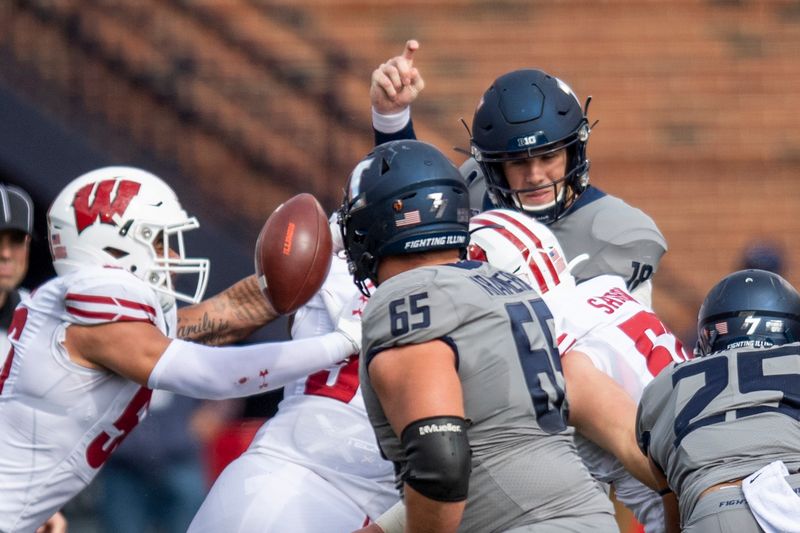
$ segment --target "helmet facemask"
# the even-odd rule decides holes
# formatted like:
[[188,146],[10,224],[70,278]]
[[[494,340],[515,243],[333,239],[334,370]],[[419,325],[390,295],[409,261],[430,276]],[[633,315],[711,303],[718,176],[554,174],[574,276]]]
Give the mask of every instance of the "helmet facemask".
[[[140,240],[152,251],[152,260],[140,275],[135,271],[139,269],[133,264],[131,271],[150,285],[159,293],[159,299],[166,310],[176,300],[192,304],[201,301],[208,282],[209,263],[208,259],[187,258],[184,236],[184,232],[199,228],[199,223],[194,216],[182,222],[163,225],[142,223],[138,232],[141,236]],[[193,275],[194,283],[190,280]],[[184,286],[190,289],[183,290]]]
[[[567,142],[559,142],[536,149],[528,149],[523,151],[495,154],[489,154],[482,152],[473,145],[473,155],[478,162],[486,178],[487,189],[495,205],[523,212],[546,225],[554,222],[564,215],[583,191],[588,187],[590,162],[585,158],[586,145],[590,131],[587,123],[583,125]],[[503,167],[504,162],[529,159],[555,153],[561,150],[566,150],[566,171],[563,176],[544,184],[530,187],[511,188]],[[552,187],[554,201],[541,205],[525,204],[521,195]]]
[[347,231],[348,224],[352,224],[352,204],[344,203],[338,213],[338,220],[343,242],[345,247],[348,270],[360,292],[365,296],[370,297],[369,287],[374,287],[377,283],[378,260],[368,250],[367,243],[368,233],[361,230],[355,230]]

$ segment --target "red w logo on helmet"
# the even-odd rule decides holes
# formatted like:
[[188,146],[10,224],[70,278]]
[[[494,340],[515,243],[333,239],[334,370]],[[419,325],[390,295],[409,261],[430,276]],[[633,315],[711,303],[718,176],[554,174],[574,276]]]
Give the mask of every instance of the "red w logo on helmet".
[[[96,184],[92,183],[86,185],[77,192],[73,203],[77,230],[79,234],[94,222],[99,217],[101,223],[114,225],[113,215],[122,216],[127,208],[132,198],[138,194],[141,184],[137,182],[126,180],[105,180]],[[111,195],[116,183],[119,184],[112,202]],[[89,198],[96,185],[95,196],[90,204]]]

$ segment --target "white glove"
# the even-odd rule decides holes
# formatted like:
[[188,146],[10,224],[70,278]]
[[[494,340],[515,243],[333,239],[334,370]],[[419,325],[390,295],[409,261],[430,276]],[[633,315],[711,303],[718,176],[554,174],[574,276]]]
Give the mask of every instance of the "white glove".
[[324,289],[319,292],[330,318],[335,326],[335,331],[346,337],[349,342],[353,345],[353,353],[358,353],[361,349],[361,317],[368,298],[355,291],[351,300],[342,305],[335,295]]

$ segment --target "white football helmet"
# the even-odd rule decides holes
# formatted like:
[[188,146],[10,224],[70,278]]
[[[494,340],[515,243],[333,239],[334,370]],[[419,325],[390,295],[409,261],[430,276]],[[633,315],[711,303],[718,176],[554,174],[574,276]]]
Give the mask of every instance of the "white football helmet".
[[[70,182],[55,199],[48,213],[49,244],[55,270],[60,276],[87,265],[106,266],[126,269],[157,290],[162,308],[166,310],[175,304],[175,299],[194,304],[201,300],[207,285],[209,266],[208,259],[186,258],[183,232],[198,228],[199,224],[195,217],[189,217],[182,208],[173,190],[158,176],[137,168],[112,165],[89,172]],[[193,290],[181,293],[175,286],[176,274],[196,276],[196,284]]]
[[575,288],[575,281],[570,271],[571,267],[588,257],[584,253],[568,264],[559,242],[549,228],[526,214],[508,209],[493,209],[474,216],[470,221],[470,244],[468,248],[468,258],[487,262],[500,269],[514,274],[523,279],[541,295],[549,292],[558,287]]

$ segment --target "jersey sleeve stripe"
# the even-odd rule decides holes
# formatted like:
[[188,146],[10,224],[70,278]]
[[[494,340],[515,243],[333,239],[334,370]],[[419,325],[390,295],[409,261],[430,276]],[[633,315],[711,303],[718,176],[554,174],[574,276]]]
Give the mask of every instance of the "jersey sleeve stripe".
[[156,318],[156,310],[151,306],[142,303],[124,299],[104,296],[69,293],[65,298],[65,311],[77,317],[99,322],[147,322],[155,324]]
[[120,306],[136,310],[141,310],[148,314],[155,315],[156,313],[155,308],[146,304],[126,299],[106,296],[89,295],[72,293],[68,293],[65,297],[67,301],[72,300],[76,302],[80,302],[104,304],[116,306]]
[[557,339],[558,348],[561,355],[562,356],[568,352],[576,343],[577,339],[571,335],[563,333]]
[[68,306],[65,309],[71,314],[80,317],[90,319],[94,319],[100,322],[143,322],[154,323],[154,321],[147,317],[137,317],[111,312],[85,310],[74,307]]

